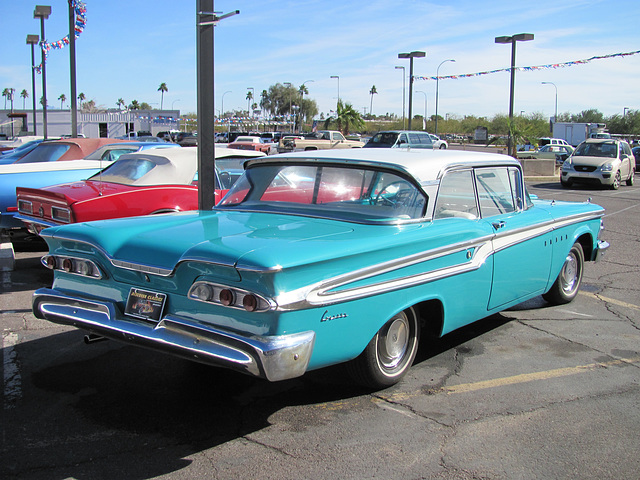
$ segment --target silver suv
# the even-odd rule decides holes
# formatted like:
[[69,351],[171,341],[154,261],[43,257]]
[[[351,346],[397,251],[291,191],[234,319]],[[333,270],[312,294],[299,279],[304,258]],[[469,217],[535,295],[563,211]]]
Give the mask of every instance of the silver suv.
[[633,184],[636,167],[635,158],[630,147],[626,141],[611,139],[596,139],[590,138],[581,143],[574,152],[562,165],[561,184],[565,187],[570,187],[575,183],[591,183],[618,189],[624,179],[629,187]]

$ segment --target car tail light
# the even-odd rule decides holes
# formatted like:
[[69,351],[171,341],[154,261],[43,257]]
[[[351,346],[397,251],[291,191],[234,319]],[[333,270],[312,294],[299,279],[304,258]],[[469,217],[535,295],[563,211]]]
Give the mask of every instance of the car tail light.
[[52,207],[51,212],[52,219],[60,222],[67,223],[71,223],[71,214],[69,208]]
[[46,267],[52,270],[58,270],[77,275],[99,279],[103,278],[103,275],[97,265],[93,261],[80,258],[56,256],[54,255],[45,255],[41,260],[42,264]]
[[31,214],[33,213],[33,206],[32,202],[25,200],[19,199],[18,202],[18,211],[22,213]]
[[188,297],[194,300],[226,307],[245,310],[249,312],[260,311],[267,311],[275,307],[275,302],[269,300],[264,297],[245,290],[235,288],[203,281],[197,281],[191,287],[188,293]]

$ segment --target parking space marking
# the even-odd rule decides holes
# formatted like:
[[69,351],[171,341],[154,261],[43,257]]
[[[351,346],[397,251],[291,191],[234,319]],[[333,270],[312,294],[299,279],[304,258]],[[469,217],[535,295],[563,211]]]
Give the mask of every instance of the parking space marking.
[[12,332],[5,332],[2,336],[3,362],[3,383],[4,387],[3,392],[4,410],[14,408],[16,403],[22,397],[22,392],[21,377],[17,361],[17,353],[14,348],[18,343],[19,338],[17,333]]
[[582,295],[587,296],[609,303],[619,306],[631,309],[638,310],[640,309],[640,306],[617,300],[606,297],[596,294],[590,292],[586,292],[580,291],[579,294]]
[[640,357],[635,357],[604,362],[599,362],[586,365],[572,367],[568,367],[551,370],[513,376],[471,383],[456,385],[448,387],[443,387],[441,390],[448,394],[461,393],[466,393],[491,388],[530,382],[532,381],[545,380],[577,374],[601,368],[606,368],[614,366],[633,364],[640,362]]

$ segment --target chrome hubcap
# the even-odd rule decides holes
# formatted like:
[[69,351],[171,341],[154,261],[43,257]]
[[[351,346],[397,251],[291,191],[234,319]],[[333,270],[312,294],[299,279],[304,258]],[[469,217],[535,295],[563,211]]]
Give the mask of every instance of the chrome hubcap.
[[561,274],[561,278],[562,286],[563,291],[568,294],[572,293],[576,287],[580,274],[579,269],[578,262],[574,254],[570,253],[567,257],[564,264]]
[[385,328],[378,335],[378,356],[383,367],[390,369],[394,368],[400,364],[406,354],[409,345],[410,331],[408,320],[403,316],[398,316],[390,321]]

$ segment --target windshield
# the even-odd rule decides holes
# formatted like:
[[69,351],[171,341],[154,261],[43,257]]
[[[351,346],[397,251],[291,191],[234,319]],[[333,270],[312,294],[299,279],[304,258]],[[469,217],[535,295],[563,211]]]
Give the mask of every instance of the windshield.
[[586,156],[610,158],[616,158],[618,149],[615,142],[598,143],[585,143],[580,144],[572,156]]
[[395,145],[398,138],[399,132],[379,132],[372,137],[366,145],[368,147],[373,147],[377,146],[386,147],[391,147]]
[[33,150],[14,163],[36,163],[56,161],[66,153],[70,148],[70,144],[58,143],[53,143],[49,144],[40,144]]
[[106,145],[101,147],[84,158],[87,160],[93,160],[114,161],[118,159],[120,155],[137,151],[140,149],[136,146],[120,147],[115,148],[113,145]]
[[148,173],[158,165],[156,163],[145,158],[134,158],[124,159],[125,158],[112,164],[100,172],[89,179],[92,180],[98,180],[106,182],[116,183],[126,185],[132,185],[136,181]]
[[262,164],[250,166],[220,203],[219,208],[257,211],[314,216],[363,223],[386,223],[423,217],[428,198],[412,181],[397,174],[383,170],[330,165],[304,165]]

